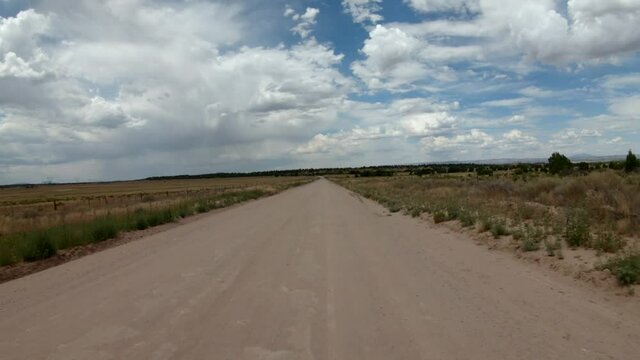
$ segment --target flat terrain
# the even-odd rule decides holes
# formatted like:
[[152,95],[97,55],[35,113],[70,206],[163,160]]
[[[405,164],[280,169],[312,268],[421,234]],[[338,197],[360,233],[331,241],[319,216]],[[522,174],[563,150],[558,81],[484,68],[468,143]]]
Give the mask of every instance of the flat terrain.
[[475,359],[637,359],[640,352],[640,308],[636,301],[590,290],[572,280],[518,261],[506,253],[488,251],[464,236],[433,227],[422,221],[399,215],[388,216],[385,209],[327,181],[323,179],[271,197],[204,217],[200,220],[0,285],[0,359]]

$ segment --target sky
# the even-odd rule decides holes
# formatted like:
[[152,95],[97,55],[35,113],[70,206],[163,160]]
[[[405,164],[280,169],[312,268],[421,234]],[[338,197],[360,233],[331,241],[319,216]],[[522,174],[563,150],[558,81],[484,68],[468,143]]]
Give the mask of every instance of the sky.
[[640,150],[640,0],[255,0],[0,0],[0,184],[134,179],[148,176],[319,167],[333,167],[512,158],[547,158],[554,150],[567,154],[613,155]]

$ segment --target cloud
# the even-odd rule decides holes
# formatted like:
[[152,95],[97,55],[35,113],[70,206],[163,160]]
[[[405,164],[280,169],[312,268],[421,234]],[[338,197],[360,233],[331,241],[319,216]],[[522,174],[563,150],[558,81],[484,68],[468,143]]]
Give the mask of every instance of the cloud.
[[640,115],[637,110],[640,109],[640,94],[631,96],[614,98],[610,102],[609,108],[612,113],[616,115],[621,116],[638,121],[640,120]]
[[611,75],[607,76],[602,79],[602,87],[608,90],[620,90],[624,89],[635,90],[640,89],[640,73],[628,73],[630,74],[618,75]]
[[458,38],[475,38],[489,49],[484,55],[495,57],[507,57],[522,54],[527,60],[560,66],[570,64],[586,64],[596,62],[616,62],[621,57],[636,53],[640,50],[640,33],[635,30],[635,24],[640,23],[640,0],[614,0],[605,2],[590,0],[569,0],[566,4],[566,13],[558,1],[551,0],[529,1],[511,1],[507,2],[495,0],[457,1],[410,0],[410,5],[418,11],[435,11],[474,12],[475,16],[463,19],[426,21],[419,25],[401,24],[397,25],[415,36],[420,36],[429,39],[444,38],[449,47],[454,45]]
[[520,98],[503,99],[484,102],[480,105],[494,107],[521,107],[530,103],[531,99],[523,97],[518,97]]
[[500,135],[496,134],[491,134],[480,129],[471,129],[447,136],[435,136],[425,137],[420,141],[423,151],[433,159],[444,160],[477,160],[490,158],[519,157],[530,157],[534,154],[539,154],[541,150],[542,146],[538,139],[530,135],[524,133],[520,130],[514,129]]
[[358,77],[372,90],[406,91],[420,87],[427,90],[429,82],[450,82],[456,79],[454,72],[444,63],[455,62],[457,58],[465,58],[476,53],[475,47],[443,48],[431,45],[395,27],[386,27],[382,25],[377,25],[369,32],[369,38],[365,41],[361,51],[365,56],[364,60],[353,62],[351,66],[353,72]]
[[383,20],[383,18],[380,14],[382,0],[342,0],[342,5],[345,12],[351,15],[355,23],[368,23],[375,24]]
[[520,94],[530,98],[546,98],[551,97],[558,94],[557,93],[557,92],[540,88],[535,86],[528,86],[518,91]]
[[313,26],[316,24],[316,18],[319,13],[319,9],[315,8],[308,7],[304,13],[298,14],[294,10],[290,8],[286,8],[284,15],[286,17],[290,17],[298,23],[290,30],[300,36],[303,40],[309,37],[312,31]]
[[336,131],[316,134],[306,143],[299,146],[293,153],[298,154],[304,154],[327,153],[343,155],[363,151],[367,149],[372,150],[368,157],[373,158],[380,155],[373,152],[374,144],[395,139],[403,139],[418,138],[450,131],[459,125],[460,120],[449,112],[458,108],[459,103],[439,103],[422,98],[409,98],[394,101],[387,106],[351,103],[344,109],[361,120],[351,128],[346,128]]
[[[24,175],[23,180],[38,181],[52,174],[61,174],[72,164],[87,168],[87,161],[97,162],[106,167],[112,166],[120,172],[95,171],[106,178],[127,178],[160,170],[160,159],[176,159],[176,164],[166,165],[170,172],[201,172],[224,166],[239,170],[241,160],[255,167],[259,161],[288,161],[290,150],[336,121],[354,82],[337,70],[343,58],[328,46],[311,39],[289,47],[229,46],[243,40],[245,24],[237,17],[241,8],[206,2],[166,3],[152,7],[149,2],[124,2],[80,2],[72,13],[57,2],[46,2],[46,8],[55,7],[55,17],[33,9],[2,20],[0,52],[0,142],[0,162],[9,174],[0,178],[2,182]],[[301,21],[311,22],[318,13],[312,10],[300,15]]]
[[425,13],[434,12],[450,11],[457,12],[474,12],[479,10],[479,0],[404,0],[404,2],[417,11]]

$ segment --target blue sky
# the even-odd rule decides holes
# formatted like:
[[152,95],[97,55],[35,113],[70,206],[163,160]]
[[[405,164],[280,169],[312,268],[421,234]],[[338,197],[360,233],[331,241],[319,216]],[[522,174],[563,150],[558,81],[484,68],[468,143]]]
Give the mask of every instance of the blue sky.
[[156,175],[334,166],[353,166],[457,160],[546,157],[552,152],[601,155],[620,154],[640,148],[640,55],[640,0],[542,0],[538,1],[458,0],[371,0],[295,1],[115,0],[97,1],[47,0],[0,0],[0,183],[126,179]]

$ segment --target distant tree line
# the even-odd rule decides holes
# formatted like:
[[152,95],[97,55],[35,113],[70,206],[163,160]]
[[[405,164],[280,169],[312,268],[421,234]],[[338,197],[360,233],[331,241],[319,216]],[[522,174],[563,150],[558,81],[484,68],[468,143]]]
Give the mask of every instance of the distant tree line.
[[249,172],[245,173],[239,172],[225,172],[195,175],[160,176],[147,178],[147,180],[196,179],[271,176],[316,176],[339,175],[351,175],[357,177],[386,177],[398,174],[407,174],[421,176],[440,174],[474,173],[478,176],[491,176],[496,172],[504,172],[508,171],[516,175],[522,175],[532,173],[548,173],[561,176],[604,169],[623,170],[627,172],[637,171],[640,166],[640,161],[630,150],[625,161],[616,161],[589,163],[585,162],[574,163],[563,154],[556,152],[551,155],[547,162],[533,163],[494,164],[460,163],[419,164],[413,165],[389,165],[348,168],[318,168]]

